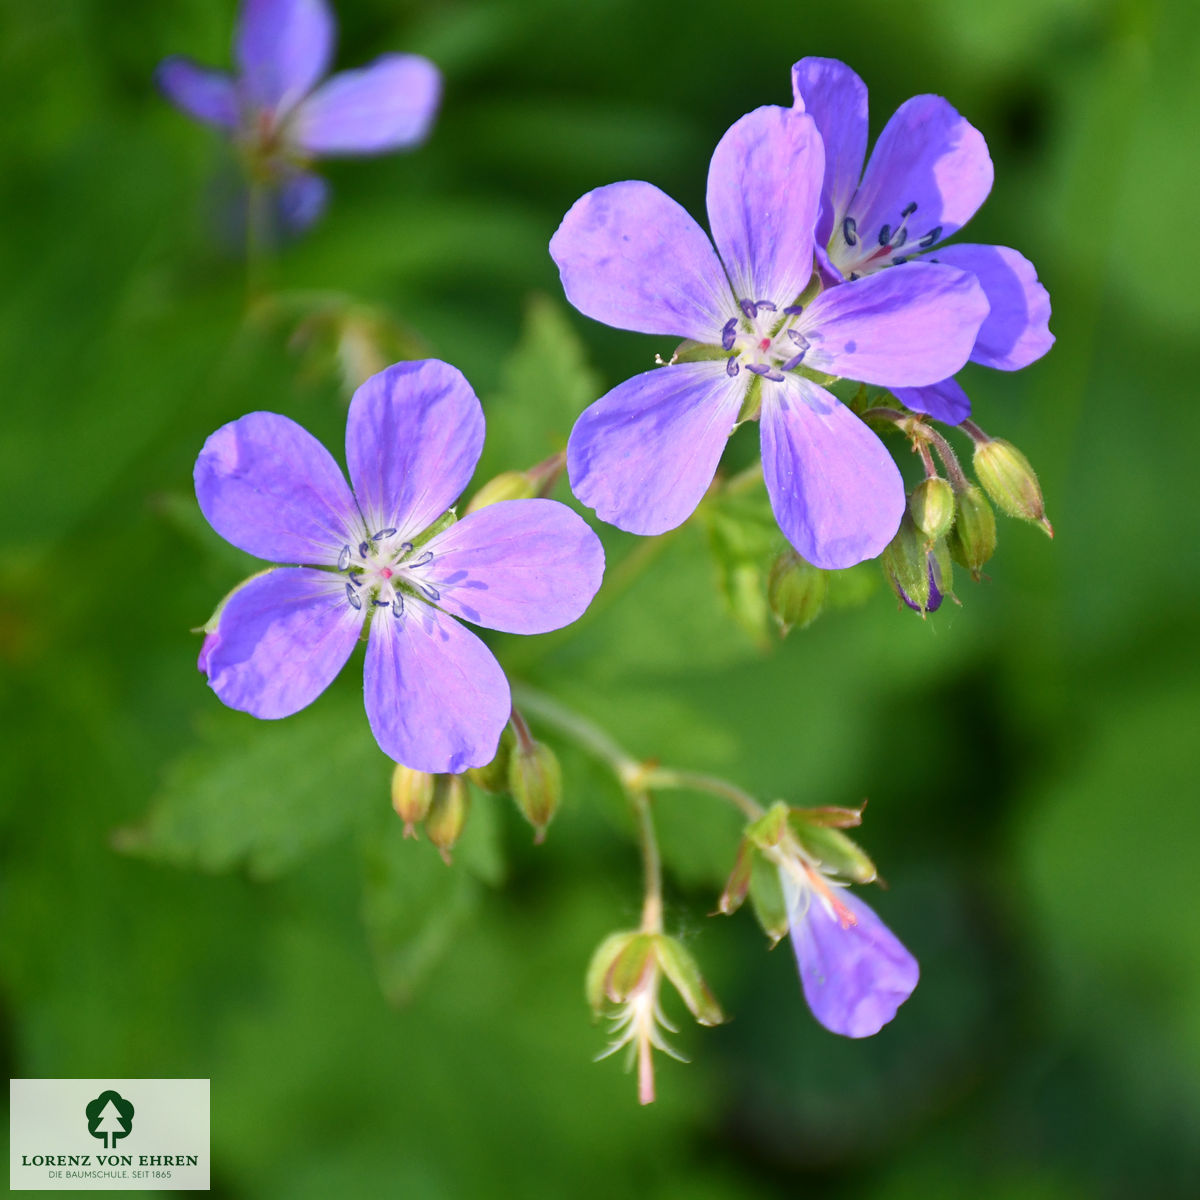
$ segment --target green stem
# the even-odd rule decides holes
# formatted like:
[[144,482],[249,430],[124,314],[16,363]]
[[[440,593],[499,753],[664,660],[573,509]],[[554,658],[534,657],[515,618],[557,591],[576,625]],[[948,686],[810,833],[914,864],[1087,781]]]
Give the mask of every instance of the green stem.
[[646,769],[643,779],[645,786],[651,788],[692,790],[703,792],[728,801],[736,807],[750,820],[756,820],[766,812],[761,804],[751,795],[735,785],[721,778],[691,771],[655,767]]
[[661,859],[652,815],[650,794],[645,789],[633,787],[625,789],[638,823],[639,840],[641,845],[645,880],[641,930],[645,933],[661,933],[663,928],[662,881]]

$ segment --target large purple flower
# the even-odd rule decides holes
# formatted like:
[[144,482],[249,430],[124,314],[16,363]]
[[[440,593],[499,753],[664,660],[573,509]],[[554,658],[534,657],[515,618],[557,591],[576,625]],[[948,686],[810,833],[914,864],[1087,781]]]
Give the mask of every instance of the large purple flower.
[[421,56],[388,53],[364,68],[339,73],[321,82],[332,60],[335,32],[334,18],[325,0],[244,0],[233,47],[238,78],[200,66],[186,56],[167,57],[156,70],[157,82],[169,100],[188,115],[224,130],[243,149],[253,175],[279,188],[279,207],[289,228],[300,230],[319,218],[328,197],[325,182],[306,169],[313,157],[374,154],[407,148],[424,140],[439,103],[441,83],[437,67]]
[[347,421],[346,448],[352,492],[330,453],[302,427],[282,415],[257,411],[224,426],[208,439],[195,466],[195,485],[201,509],[216,532],[246,552],[274,562],[299,563],[255,576],[231,595],[204,647],[199,664],[223,703],[261,718],[284,718],[309,704],[333,681],[369,622],[365,667],[365,704],[371,728],[384,753],[411,768],[431,772],[459,772],[491,761],[512,707],[508,685],[495,657],[456,617],[505,632],[532,634],[559,628],[581,616],[599,586],[603,570],[601,544],[585,522],[563,504],[541,499],[506,501],[487,506],[423,540],[422,535],[449,508],[470,480],[484,441],[484,418],[476,396],[460,372],[441,361],[399,363],[368,379],[354,394]]
[[[1050,302],[1032,264],[1016,250],[1001,246],[965,244],[942,245],[974,215],[992,188],[993,168],[983,136],[943,98],[933,95],[914,96],[899,107],[885,126],[864,169],[868,124],[867,88],[856,72],[837,60],[807,57],[793,66],[794,109],[814,118],[825,146],[825,173],[816,241],[826,277],[833,281],[857,280],[889,266],[925,261],[955,266],[976,275],[991,305],[969,357],[972,361],[1002,370],[1017,370],[1043,356],[1055,340],[1048,328]],[[949,378],[918,387],[890,388],[906,407],[954,424],[970,415],[970,401],[957,381]]]
[[816,872],[796,873],[782,868],[780,872],[788,915],[790,931],[805,997],[816,1019],[832,1032],[855,1038],[871,1036],[892,1019],[915,988],[919,978],[919,964],[869,906],[845,888],[834,886]]
[[684,337],[711,349],[640,375],[616,387],[582,413],[569,440],[568,467],[574,493],[603,519],[637,534],[657,534],[679,525],[692,513],[713,477],[726,441],[744,411],[752,383],[758,383],[764,474],[774,513],[786,537],[807,560],[823,568],[843,568],[878,554],[894,535],[906,502],[900,474],[878,437],[816,380],[833,375],[885,386],[919,386],[940,380],[962,367],[988,309],[975,277],[955,268],[924,264],[825,291],[799,306],[813,274],[814,241],[824,161],[820,136],[811,117],[779,107],[762,107],[737,121],[720,140],[710,164],[706,204],[717,252],[698,224],[675,202],[648,182],[620,182],[588,193],[570,209],[550,244],[568,299],[584,314],[619,328]]

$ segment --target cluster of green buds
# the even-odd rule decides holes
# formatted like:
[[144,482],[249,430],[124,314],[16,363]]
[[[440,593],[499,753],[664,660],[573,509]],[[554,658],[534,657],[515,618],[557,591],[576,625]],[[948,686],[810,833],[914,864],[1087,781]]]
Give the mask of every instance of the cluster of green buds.
[[404,837],[417,837],[417,824],[423,824],[426,834],[448,865],[452,860],[452,851],[462,834],[470,809],[470,792],[465,776],[460,774],[444,774],[432,775],[397,764],[393,772],[391,789],[393,809],[404,823]]
[[[995,552],[997,540],[994,504],[1005,514],[1038,524],[1049,536],[1053,536],[1037,476],[1025,456],[1006,440],[991,437],[969,419],[957,426],[973,440],[973,465],[980,484],[973,483],[965,474],[948,442],[921,415],[904,415],[888,409],[872,409],[865,415],[898,428],[908,436],[924,464],[926,477],[912,490],[900,528],[881,559],[885,576],[900,599],[923,616],[937,609],[947,595],[953,599],[952,561],[964,566],[978,582],[984,566]],[[934,459],[936,453],[948,477],[942,478]]]
[[658,931],[630,930],[610,934],[594,952],[586,974],[586,995],[595,1017],[607,1016],[612,1021],[612,1043],[597,1058],[604,1058],[624,1048],[628,1051],[627,1067],[637,1063],[638,1099],[644,1105],[655,1100],[652,1053],[656,1049],[680,1061],[687,1061],[666,1040],[664,1033],[679,1032],[662,1012],[661,989],[664,978],[671,983],[699,1025],[712,1026],[722,1023],[726,1017],[702,976],[694,956],[676,939]]
[[837,895],[841,883],[869,884],[879,877],[874,863],[859,846],[842,831],[861,825],[863,809],[836,807],[799,808],[778,801],[745,828],[730,877],[718,899],[717,910],[726,915],[736,912],[749,897],[753,913],[773,946],[789,933],[793,915],[785,893],[817,894],[836,911],[840,908]]

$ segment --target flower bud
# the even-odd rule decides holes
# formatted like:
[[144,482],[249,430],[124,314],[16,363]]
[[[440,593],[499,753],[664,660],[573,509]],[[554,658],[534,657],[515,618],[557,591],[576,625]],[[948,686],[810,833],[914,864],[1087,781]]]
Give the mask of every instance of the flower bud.
[[946,539],[951,558],[970,571],[977,581],[980,577],[981,568],[992,556],[997,544],[995,517],[991,507],[980,488],[972,485],[958,493],[956,519]]
[[996,505],[1006,514],[1041,524],[1049,536],[1053,536],[1053,530],[1045,515],[1045,507],[1038,479],[1030,463],[1016,447],[1002,439],[993,438],[977,442],[974,453],[974,466],[981,484]]
[[492,504],[502,501],[532,498],[536,493],[536,486],[527,473],[516,471],[506,471],[487,481],[472,497],[465,510],[466,514],[474,513]]
[[917,528],[911,514],[906,510],[896,535],[884,551],[881,560],[885,576],[900,599],[910,607],[923,614],[929,610],[931,596],[930,575],[926,539]]
[[955,513],[955,503],[953,489],[948,481],[939,477],[925,479],[914,488],[909,499],[909,510],[916,528],[931,542],[944,536],[951,526]]
[[511,756],[509,766],[509,789],[520,811],[535,828],[535,843],[544,841],[545,830],[557,811],[561,801],[562,790],[561,769],[556,756],[548,745],[532,740],[528,746],[517,745]]
[[415,824],[427,818],[433,797],[435,776],[416,770],[398,763],[393,772],[391,784],[391,796],[393,809],[404,823],[403,837],[416,837]]
[[767,594],[770,610],[778,625],[782,637],[795,627],[805,628],[815,620],[823,608],[827,589],[827,577],[825,572],[809,563],[790,549],[779,556],[772,565],[768,579]]
[[846,880],[857,883],[870,883],[876,879],[877,871],[874,863],[857,844],[838,829],[811,822],[803,810],[793,809],[789,815],[789,825],[797,841],[806,853],[823,866]]
[[451,851],[461,835],[469,812],[470,796],[464,775],[437,775],[435,780],[431,805],[425,822],[426,832],[448,866],[451,861]]
[[602,977],[602,996],[609,1002],[619,1004],[624,1003],[656,966],[656,935],[639,932],[631,937],[613,958],[607,970]]
[[483,767],[469,769],[466,774],[471,783],[487,794],[507,794],[509,790],[509,765],[516,737],[510,724],[501,733],[496,754],[492,761]]
[[690,952],[676,939],[661,934],[656,937],[656,952],[659,965],[679,994],[698,1023],[705,1026],[712,1026],[723,1023],[725,1018],[720,1006],[701,975],[698,964]]
[[788,806],[782,801],[776,801],[765,813],[747,826],[745,830],[746,839],[759,850],[769,850],[778,846],[786,835],[788,822]]

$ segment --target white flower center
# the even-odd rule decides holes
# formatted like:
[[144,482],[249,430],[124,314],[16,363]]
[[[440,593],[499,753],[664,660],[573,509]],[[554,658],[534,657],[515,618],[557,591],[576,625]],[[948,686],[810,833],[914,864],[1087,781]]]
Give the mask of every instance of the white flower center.
[[345,587],[348,602],[357,610],[366,606],[389,608],[397,619],[403,615],[406,595],[412,595],[435,603],[441,597],[438,589],[421,577],[434,560],[433,552],[425,549],[417,550],[411,541],[402,540],[394,528],[387,528],[366,536],[357,546],[343,545],[337,564],[338,571],[348,575]]
[[763,300],[753,301],[743,300],[739,303],[744,316],[731,318],[722,329],[721,345],[730,355],[725,367],[729,376],[736,376],[742,368],[776,382],[783,381],[784,373],[799,366],[811,345],[809,339],[794,326],[802,311],[802,305],[789,306],[780,311],[773,302]]

